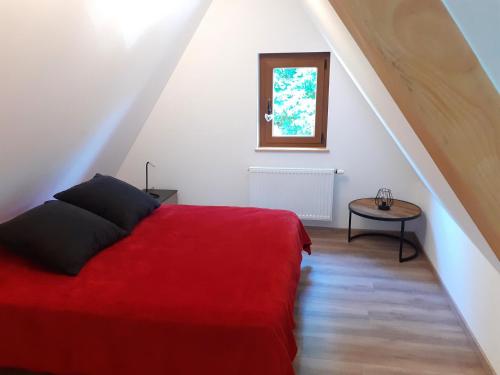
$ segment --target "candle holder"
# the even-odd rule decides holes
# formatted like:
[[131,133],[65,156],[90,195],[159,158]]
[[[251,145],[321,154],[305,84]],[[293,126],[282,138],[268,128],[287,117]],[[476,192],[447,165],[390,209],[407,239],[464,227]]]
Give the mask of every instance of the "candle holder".
[[375,198],[374,199],[375,203],[380,210],[389,210],[393,203],[393,198],[391,190],[387,188],[383,188],[379,189],[377,194]]

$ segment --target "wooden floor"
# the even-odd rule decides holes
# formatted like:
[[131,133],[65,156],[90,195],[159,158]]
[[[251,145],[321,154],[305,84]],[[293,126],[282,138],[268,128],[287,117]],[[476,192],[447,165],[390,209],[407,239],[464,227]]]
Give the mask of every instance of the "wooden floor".
[[345,230],[318,229],[308,229],[313,241],[313,255],[304,257],[296,310],[297,328],[296,334],[299,345],[299,353],[295,363],[297,375],[391,375],[396,374],[413,375],[491,374],[482,359],[475,344],[464,328],[445,291],[437,280],[427,259],[423,256],[409,262],[400,264],[397,260],[397,241],[385,238],[369,237],[359,238],[347,244]]
[[[297,335],[299,354],[295,361],[297,375],[464,375],[491,374],[484,365],[476,346],[464,328],[448,297],[434,275],[427,259],[422,256],[412,261],[401,264],[397,261],[397,241],[389,239],[364,237],[347,244],[345,230],[308,229],[313,241],[313,252],[311,256],[304,255],[301,280],[296,305]],[[22,375],[30,373],[5,370],[0,371],[0,375]]]

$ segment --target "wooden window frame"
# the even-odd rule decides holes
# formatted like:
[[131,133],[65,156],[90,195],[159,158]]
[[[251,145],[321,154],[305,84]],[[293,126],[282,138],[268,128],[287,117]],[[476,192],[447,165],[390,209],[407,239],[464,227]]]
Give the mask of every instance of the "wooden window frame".
[[[329,88],[330,52],[314,52],[310,53],[285,53],[259,54],[259,147],[280,147],[303,148],[326,148],[327,140],[328,107],[329,95]],[[317,87],[316,108],[315,137],[272,137],[272,122],[265,121],[265,115],[268,110],[268,100],[273,97],[273,69],[280,67],[317,67],[318,71]]]

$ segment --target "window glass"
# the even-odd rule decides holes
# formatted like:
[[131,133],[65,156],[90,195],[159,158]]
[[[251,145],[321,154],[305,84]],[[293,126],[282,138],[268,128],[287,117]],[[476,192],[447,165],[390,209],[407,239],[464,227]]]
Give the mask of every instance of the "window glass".
[[318,69],[315,67],[279,67],[273,69],[273,114],[272,137],[314,137],[315,133],[316,109],[317,83]]

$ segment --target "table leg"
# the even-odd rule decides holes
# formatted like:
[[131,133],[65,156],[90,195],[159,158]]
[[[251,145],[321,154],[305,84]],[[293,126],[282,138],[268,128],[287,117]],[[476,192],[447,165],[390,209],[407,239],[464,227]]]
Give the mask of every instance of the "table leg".
[[348,234],[348,242],[351,242],[351,227],[352,215],[352,211],[349,210],[349,217]]
[[400,241],[399,256],[399,261],[400,263],[403,262],[403,253],[404,237],[405,225],[405,221],[401,221]]
[[[348,242],[352,242],[354,239],[365,236],[382,236],[392,238],[399,240],[399,261],[400,263],[408,261],[413,259],[417,257],[419,252],[419,248],[417,244],[408,239],[405,238],[405,220],[401,220],[401,227],[399,235],[382,232],[376,232],[358,233],[354,235],[351,234],[352,212],[350,209],[349,214],[348,239]],[[414,250],[413,254],[403,258],[403,249],[404,243],[411,246]]]

